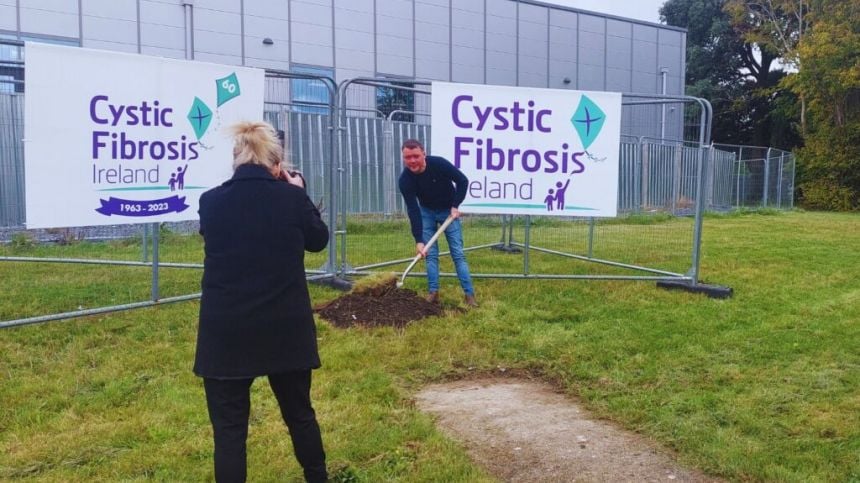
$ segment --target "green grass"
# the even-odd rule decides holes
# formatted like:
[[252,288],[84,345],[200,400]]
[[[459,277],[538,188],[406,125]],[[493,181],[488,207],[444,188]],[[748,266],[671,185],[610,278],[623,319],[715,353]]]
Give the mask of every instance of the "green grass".
[[[733,287],[736,295],[727,301],[656,289],[653,283],[479,279],[476,284],[481,307],[470,312],[425,320],[403,329],[336,329],[318,320],[323,369],[315,372],[313,394],[330,463],[345,481],[492,481],[491,477],[470,463],[461,446],[443,437],[410,400],[425,383],[508,369],[536,374],[579,398],[593,412],[674,449],[683,463],[733,481],[860,481],[860,215],[790,212],[709,216],[705,222],[701,273],[705,280]],[[191,374],[198,304],[189,302],[136,311],[0,331],[0,480],[28,478],[38,481],[211,480],[211,435],[200,381]],[[148,269],[0,262],[5,296],[0,301],[0,320],[44,313],[85,299],[94,306],[113,300],[143,301],[148,294]],[[684,269],[689,260],[691,220],[670,218],[654,223],[601,223],[595,250],[609,258]],[[249,481],[300,481],[300,473],[267,383],[260,379],[254,387],[249,450]],[[377,232],[365,226],[354,230],[350,255],[370,261],[410,257],[414,248],[403,225],[392,224]],[[582,252],[587,224],[547,224],[531,235],[534,243]],[[95,256],[107,250],[126,250],[129,257],[139,256],[139,247],[92,246],[81,243],[63,247],[20,247],[17,252],[37,251],[44,256]],[[523,258],[483,250],[469,256],[474,271],[521,271]],[[533,271],[568,273],[606,273],[605,269],[533,253]],[[176,295],[198,291],[199,270],[164,269],[165,292]],[[172,236],[161,250],[178,261],[199,261],[199,239]],[[498,241],[497,227],[478,223],[466,227],[467,242]],[[461,300],[454,280],[443,280],[443,300],[452,306]],[[339,294],[312,284],[312,299],[321,303]],[[422,290],[421,279],[408,279],[407,286]]]

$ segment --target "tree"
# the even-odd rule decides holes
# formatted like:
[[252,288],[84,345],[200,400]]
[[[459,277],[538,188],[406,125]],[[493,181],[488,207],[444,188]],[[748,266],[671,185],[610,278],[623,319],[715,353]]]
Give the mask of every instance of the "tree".
[[[802,43],[804,36],[810,27],[810,2],[806,0],[728,0],[724,10],[729,13],[735,28],[740,31],[747,42],[759,45],[762,49],[762,55],[775,55],[794,70],[800,70],[801,60],[798,54],[798,48]],[[802,95],[800,112],[801,132],[805,129],[805,101]],[[821,5],[821,1],[815,3]]]
[[687,54],[686,89],[688,94],[709,99],[714,107],[713,139],[720,143],[768,146],[793,147],[800,141],[792,129],[775,131],[774,126],[791,126],[791,122],[783,116],[792,114],[792,109],[771,110],[772,104],[790,105],[794,95],[779,85],[780,80],[786,74],[774,64],[777,56],[774,50],[762,47],[746,38],[744,30],[735,22],[727,9],[727,0],[668,0],[660,10],[662,20],[670,25],[687,28]]
[[794,91],[808,101],[809,123],[805,138],[805,146],[796,153],[801,161],[800,184],[801,203],[811,208],[845,210],[860,208],[860,0],[828,0],[819,2],[809,11],[807,19],[812,24],[806,36],[796,49],[797,61],[802,68],[785,83]]

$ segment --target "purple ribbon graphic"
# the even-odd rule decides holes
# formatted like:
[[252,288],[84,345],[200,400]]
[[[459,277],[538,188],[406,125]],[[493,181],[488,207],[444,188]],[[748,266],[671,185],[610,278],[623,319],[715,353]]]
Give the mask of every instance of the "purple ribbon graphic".
[[189,207],[185,202],[185,197],[175,196],[154,200],[128,200],[111,197],[108,200],[100,199],[101,207],[95,209],[95,211],[108,216],[114,215],[139,217],[156,216],[174,212],[178,213],[183,211]]

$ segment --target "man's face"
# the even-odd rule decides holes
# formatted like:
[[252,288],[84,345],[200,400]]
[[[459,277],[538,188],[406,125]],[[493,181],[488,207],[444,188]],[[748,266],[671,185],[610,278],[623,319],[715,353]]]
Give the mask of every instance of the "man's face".
[[425,151],[421,148],[407,148],[402,148],[402,154],[404,165],[408,170],[415,174],[420,174],[425,170],[426,166]]

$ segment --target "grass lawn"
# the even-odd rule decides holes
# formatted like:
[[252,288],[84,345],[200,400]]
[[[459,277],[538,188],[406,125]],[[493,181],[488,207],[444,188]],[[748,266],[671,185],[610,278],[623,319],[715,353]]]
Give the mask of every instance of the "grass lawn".
[[[470,462],[461,447],[435,430],[432,420],[415,409],[410,397],[425,383],[505,370],[541,376],[582,401],[592,411],[675,450],[681,462],[732,481],[859,481],[860,473],[860,215],[794,212],[708,216],[705,221],[701,274],[705,280],[733,287],[736,295],[728,301],[658,289],[651,282],[478,279],[479,310],[424,320],[403,329],[336,329],[318,320],[323,368],[314,374],[314,399],[330,464],[341,481],[494,481]],[[201,481],[213,479],[211,434],[201,382],[191,373],[198,303],[186,302],[90,318],[0,330],[0,480],[28,478],[38,481]],[[4,295],[0,300],[0,320],[146,299],[149,292],[147,268],[1,262]],[[598,227],[600,256],[683,272],[689,261],[690,220],[668,218],[644,225],[644,233],[620,222]],[[273,397],[262,379],[253,388],[249,454],[249,481],[300,481],[301,475]],[[6,255],[140,259],[140,247],[129,241],[106,244],[4,248]],[[356,263],[372,262],[371,250],[395,257],[408,257],[411,244],[403,226],[355,229],[366,241],[349,249]],[[164,269],[162,295],[179,295],[199,291],[199,270]],[[160,252],[171,261],[200,262],[198,237],[168,236]],[[486,250],[469,255],[474,269],[515,273],[523,259]],[[534,255],[535,271],[589,273],[594,269],[579,262]],[[567,237],[552,222],[533,235],[535,242],[554,249]],[[466,227],[467,242],[499,241],[494,227]],[[443,300],[452,306],[461,300],[455,280],[443,280]],[[314,303],[336,298],[338,292],[312,285]],[[576,239],[581,252],[587,227],[581,224]],[[407,281],[418,291],[425,286],[419,278]],[[308,266],[323,262],[317,254]]]

